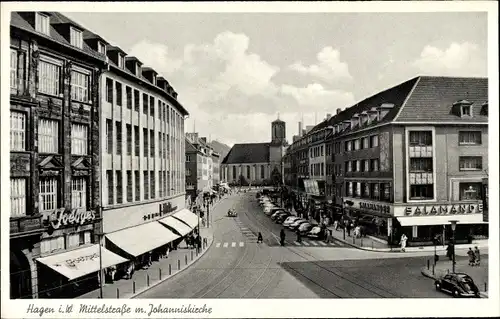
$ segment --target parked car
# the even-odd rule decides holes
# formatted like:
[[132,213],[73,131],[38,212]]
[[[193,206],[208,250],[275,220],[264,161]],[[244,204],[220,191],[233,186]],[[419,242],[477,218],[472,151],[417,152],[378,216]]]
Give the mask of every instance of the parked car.
[[301,224],[309,222],[307,220],[303,219],[299,219],[295,221],[295,222],[288,226],[288,228],[292,230],[296,230]]
[[320,226],[315,226],[307,233],[307,237],[321,240],[322,239],[324,238],[324,233]]
[[313,227],[313,225],[308,222],[306,222],[299,225],[298,229],[301,235],[306,235]]
[[287,227],[291,224],[295,222],[296,220],[300,219],[299,217],[295,216],[288,216],[290,217],[286,218],[282,224],[283,226]]
[[281,209],[277,211],[271,216],[271,219],[275,221],[278,217],[284,215],[284,216],[288,216],[292,215],[288,212],[282,209]]
[[275,223],[280,224],[282,224],[287,218],[291,216],[291,215],[284,214],[280,214],[275,220]]
[[445,291],[452,294],[454,298],[455,297],[474,297],[479,298],[480,296],[479,290],[471,277],[464,273],[450,273],[452,274],[447,274],[443,277],[435,281],[436,290],[441,291]]
[[229,209],[231,210],[228,210],[227,216],[230,217],[236,217],[237,215],[236,211],[233,209]]
[[270,213],[270,212],[274,209],[280,208],[274,205],[267,205],[269,206],[265,206],[263,210],[263,211],[266,215]]
[[269,211],[270,212],[266,212],[266,215],[271,216],[278,211],[282,210],[284,209],[278,206],[274,206],[276,207],[272,207]]

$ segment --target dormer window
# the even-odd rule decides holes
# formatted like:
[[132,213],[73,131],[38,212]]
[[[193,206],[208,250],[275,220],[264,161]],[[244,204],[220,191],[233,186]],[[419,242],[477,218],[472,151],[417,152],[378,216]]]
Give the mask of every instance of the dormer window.
[[139,64],[136,63],[136,75],[139,76],[140,76],[141,72],[141,68]]
[[124,56],[122,54],[118,54],[118,67],[120,68],[124,68]]
[[453,113],[461,117],[472,117],[473,115],[472,105],[473,103],[466,100],[460,100],[454,103],[453,104]]
[[35,30],[44,34],[49,35],[50,35],[50,30],[49,32],[50,25],[50,21],[49,16],[44,14],[40,13],[37,12],[35,16]]
[[82,32],[76,28],[70,27],[70,44],[81,49],[83,48],[83,39]]
[[464,116],[471,116],[471,105],[461,105],[460,110],[461,110],[461,114],[462,118]]
[[482,106],[482,110],[481,114],[483,115],[486,115],[487,117],[488,113],[488,102],[485,102]]
[[104,43],[100,41],[97,42],[97,47],[98,53],[105,55],[106,55],[106,47]]

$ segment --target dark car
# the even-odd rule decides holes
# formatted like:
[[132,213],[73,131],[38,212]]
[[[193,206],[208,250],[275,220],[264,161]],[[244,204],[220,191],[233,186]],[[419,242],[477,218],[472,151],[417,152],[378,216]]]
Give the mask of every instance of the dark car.
[[289,216],[293,216],[290,214],[283,214],[279,215],[275,220],[275,223],[280,224],[282,224]]
[[475,284],[471,277],[464,273],[454,273],[450,274],[447,274],[443,277],[435,281],[435,286],[437,290],[441,291],[445,291],[452,294],[454,298],[455,297],[474,297],[479,298],[480,296],[479,289]]
[[278,211],[274,214],[271,216],[271,219],[274,221],[276,221],[279,217],[284,216],[285,216],[286,219],[286,217],[292,215],[288,212],[283,210],[279,210],[281,211]]

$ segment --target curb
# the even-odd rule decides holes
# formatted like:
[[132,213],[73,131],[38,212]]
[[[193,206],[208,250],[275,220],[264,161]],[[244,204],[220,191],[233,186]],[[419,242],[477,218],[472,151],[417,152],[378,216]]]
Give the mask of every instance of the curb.
[[[437,279],[430,271],[425,268],[427,267],[422,267],[421,270],[421,274],[425,277],[435,280]],[[488,292],[480,292],[480,297],[483,298],[489,298],[488,296]]]
[[187,269],[194,264],[203,257],[203,256],[209,249],[213,243],[214,242],[213,237],[213,235],[212,235],[205,250],[204,249],[198,257],[198,258],[192,261],[192,262],[171,275],[166,277],[163,279],[156,282],[148,287],[145,288],[125,298],[119,298],[122,299],[132,299],[155,287],[160,284],[169,279],[173,277]]

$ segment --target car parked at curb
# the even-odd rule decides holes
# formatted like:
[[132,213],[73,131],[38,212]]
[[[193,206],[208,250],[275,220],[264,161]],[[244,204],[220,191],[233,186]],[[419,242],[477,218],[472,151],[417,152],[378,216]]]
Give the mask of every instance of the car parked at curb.
[[304,223],[308,223],[308,221],[304,219],[301,218],[297,220],[293,223],[288,226],[288,228],[292,230],[296,230],[300,225]]
[[441,278],[437,279],[435,282],[435,286],[436,290],[440,291],[444,291],[452,294],[454,298],[461,297],[473,297],[480,298],[480,293],[478,288],[471,277],[464,273],[450,273],[452,274],[447,274]]
[[300,219],[299,217],[295,216],[288,216],[290,217],[286,218],[282,224],[284,227],[288,227],[289,225],[293,223],[297,220]]
[[324,233],[320,226],[315,226],[307,233],[307,237],[314,239],[316,239],[320,240],[324,238]]

